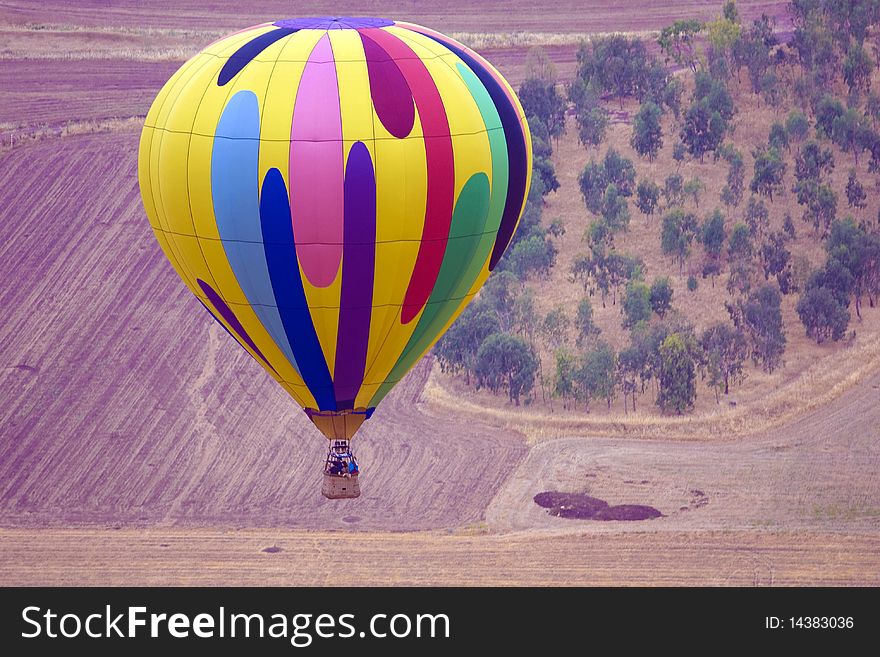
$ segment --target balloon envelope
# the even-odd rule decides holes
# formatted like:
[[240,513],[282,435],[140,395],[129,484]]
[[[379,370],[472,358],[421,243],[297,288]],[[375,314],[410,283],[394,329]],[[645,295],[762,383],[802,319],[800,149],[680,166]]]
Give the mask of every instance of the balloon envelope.
[[181,67],[161,90],[147,115],[140,143],[139,180],[146,212],[161,248],[185,283],[214,317],[306,411],[325,436],[350,438],[379,402],[434,343],[473,298],[510,243],[531,183],[531,144],[525,116],[511,88],[493,67],[470,49],[426,27],[374,18],[312,18],[283,20],[249,28],[216,41]]

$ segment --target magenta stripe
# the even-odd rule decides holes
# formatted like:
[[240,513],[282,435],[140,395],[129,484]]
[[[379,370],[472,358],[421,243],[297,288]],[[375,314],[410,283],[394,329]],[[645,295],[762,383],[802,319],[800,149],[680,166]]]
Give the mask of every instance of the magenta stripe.
[[398,138],[405,138],[411,131],[414,125],[415,109],[412,93],[408,84],[396,62],[380,45],[362,32],[360,34],[367,62],[371,94],[378,118],[389,133]]
[[375,256],[376,222],[376,189],[374,171],[369,151],[362,142],[356,142],[349,153],[344,182],[344,205],[345,211],[341,295],[334,379],[334,388],[338,410],[352,408],[364,376],[369,338],[372,303]]

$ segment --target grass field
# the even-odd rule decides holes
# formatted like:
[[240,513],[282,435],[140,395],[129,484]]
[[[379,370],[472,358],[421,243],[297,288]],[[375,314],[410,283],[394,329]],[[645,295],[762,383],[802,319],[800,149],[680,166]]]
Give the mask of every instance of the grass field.
[[[352,581],[362,585],[524,585],[703,584],[711,585],[880,584],[880,416],[876,334],[860,328],[857,341],[832,357],[859,375],[845,378],[810,351],[792,366],[788,406],[772,406],[775,384],[756,376],[741,405],[721,417],[707,410],[684,429],[668,419],[620,426],[615,420],[574,421],[561,415],[511,418],[506,408],[436,378],[427,359],[395,390],[358,436],[357,451],[364,473],[361,499],[328,501],[318,494],[323,441],[304,415],[204,313],[164,261],[142,211],[135,174],[139,121],[157,90],[178,65],[175,53],[198,49],[215,35],[291,12],[289,3],[267,3],[250,15],[228,4],[171,9],[140,3],[89,2],[0,2],[0,217],[0,308],[0,585],[332,584],[333,557],[344,553]],[[616,2],[558,3],[551,12],[519,0],[511,5],[382,3],[382,9],[337,2],[334,11],[402,17],[476,41],[515,83],[521,75],[525,49],[536,40],[546,44],[563,77],[574,71],[575,38],[594,32],[655,30],[679,16],[712,16],[719,3],[700,0],[633,5]],[[530,500],[536,493],[553,488],[591,493],[615,503],[652,504],[665,516],[634,523],[574,521],[551,517]],[[569,188],[587,155],[567,138],[556,153],[561,182]],[[781,2],[739,2],[746,20],[764,11],[780,15]],[[547,215],[575,213],[576,194],[551,198]],[[582,231],[571,229],[561,256],[571,258]],[[325,4],[298,3],[296,13],[326,13]],[[609,333],[620,318],[610,309],[598,319]],[[768,420],[755,410],[762,398],[775,410]]]
[[[44,530],[37,532],[0,529],[0,582],[9,585],[130,585],[329,586],[339,581],[338,558],[345,558],[347,580],[362,586],[507,586],[710,585],[715,586],[880,585],[880,538],[875,534],[852,534],[763,531],[759,532],[704,531],[691,533],[663,532],[612,534],[534,532],[487,536],[439,535],[435,533],[342,533],[250,530],[232,531],[156,528],[141,530]],[[264,553],[265,547],[281,547],[280,552]]]

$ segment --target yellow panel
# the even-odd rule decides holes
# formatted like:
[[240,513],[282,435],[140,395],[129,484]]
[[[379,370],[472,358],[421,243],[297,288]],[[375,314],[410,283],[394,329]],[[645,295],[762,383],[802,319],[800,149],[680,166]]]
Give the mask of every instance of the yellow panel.
[[476,173],[484,173],[492,184],[492,161],[490,147],[487,133],[484,131],[472,134],[456,134],[451,137],[455,159],[455,187],[454,198],[457,199],[467,181]]
[[156,188],[159,192],[159,200],[164,210],[164,230],[175,234],[195,236],[190,208],[189,193],[185,168],[189,151],[190,135],[185,133],[165,132],[158,146],[158,184]]
[[153,232],[161,249],[178,275],[186,286],[195,294],[202,294],[201,290],[197,287],[197,283],[183,263],[179,261],[177,256],[167,238],[165,233],[160,229],[154,228]]
[[191,76],[195,70],[207,64],[208,60],[205,56],[199,53],[188,60],[181,66],[163,86],[153,101],[145,119],[145,126],[156,126],[159,115],[169,98],[173,98],[172,90],[180,88]]
[[206,262],[205,267],[209,269],[213,288],[235,312],[236,316],[250,336],[283,378],[287,381],[302,383],[302,380],[267,331],[247,300],[230,266],[222,243],[218,240],[198,239],[199,246]]
[[[400,299],[392,304],[383,304],[374,298],[368,347],[367,366],[365,380],[372,381],[383,380],[394,365],[418,323],[421,313],[412,321],[405,325],[401,324],[401,306],[403,298],[402,293]],[[405,274],[401,276],[400,286],[405,291],[410,279],[412,267],[409,263],[414,262],[419,246],[419,242],[393,242],[377,244],[376,259],[377,263],[382,263],[385,271],[393,270],[395,263],[404,263]],[[376,288],[380,284],[377,277]]]
[[[181,272],[185,274],[184,279],[191,288],[196,284],[195,277],[177,245],[172,238],[172,234],[168,230],[168,210],[162,200],[160,187],[159,146],[167,133],[161,130],[152,130],[152,134],[149,138],[150,143],[149,150],[150,156],[148,176],[150,181],[149,186],[149,198],[155,213],[155,222],[152,230],[166,232],[165,246],[167,246],[172,264]],[[146,188],[142,187],[141,191],[146,197]]]
[[328,32],[335,59],[340,99],[343,139],[350,141],[365,141],[373,139],[373,112],[368,71],[360,35],[355,30],[332,30]]
[[291,125],[296,95],[305,65],[301,62],[289,61],[276,61],[266,93],[261,120],[261,139],[276,142],[285,164],[282,170],[286,180],[287,170],[286,160],[289,156],[289,142],[291,134]]
[[194,134],[190,138],[190,147],[186,171],[190,200],[190,206],[194,232],[197,236],[213,239],[220,239],[213,208],[213,199],[211,183],[211,160],[213,148],[214,137]]
[[193,119],[200,106],[201,100],[209,86],[216,86],[217,76],[223,65],[223,60],[207,55],[201,55],[201,61],[190,70],[169,92],[169,96],[157,115],[156,127],[175,132],[191,133],[193,125]]
[[138,182],[147,217],[152,227],[160,227],[158,215],[153,198],[153,190],[150,178],[151,156],[151,147],[155,131],[153,128],[145,125],[142,130],[139,141],[138,160]]
[[372,312],[367,359],[367,369],[377,362],[383,374],[390,369],[415,327],[415,321],[404,326],[400,324],[400,310],[415,264],[424,225],[427,190],[427,174],[425,148],[420,120],[416,111],[415,124],[409,139],[397,139],[390,135],[378,119],[373,118],[377,136],[384,133],[385,137],[375,141],[375,159],[377,186],[377,243]]
[[[326,363],[332,379],[335,365],[337,333],[339,313],[338,302],[339,276],[332,286],[337,289],[337,307],[322,307],[315,304],[309,299],[308,302],[311,318],[319,340]],[[311,287],[306,283],[305,288]]]
[[420,240],[423,231],[427,189],[427,171],[424,141],[421,137],[417,139],[377,139],[375,145],[375,166],[377,182],[377,241]]
[[300,274],[314,327],[327,365],[332,376],[335,365],[336,349],[338,334],[338,324],[341,287],[341,275],[337,277],[331,285],[325,288],[315,288],[310,285],[300,269]]
[[[167,164],[167,149],[162,149],[167,135],[172,134],[164,131],[164,124],[169,114],[176,105],[176,94],[190,85],[193,75],[203,67],[211,64],[213,58],[203,55],[192,58],[162,89],[160,96],[164,95],[164,102],[154,101],[156,128],[144,133],[141,143],[141,154],[147,167],[146,171],[140,171],[139,176],[142,181],[142,191],[149,187],[149,198],[153,207],[151,222],[154,227],[167,231],[181,229],[180,209],[171,204],[163,185],[168,173]],[[194,276],[173,239],[169,237],[166,245],[178,270],[185,272],[190,286],[195,285]],[[171,147],[178,150],[182,147],[178,140]],[[185,227],[187,222],[183,222],[184,232],[192,232]]]

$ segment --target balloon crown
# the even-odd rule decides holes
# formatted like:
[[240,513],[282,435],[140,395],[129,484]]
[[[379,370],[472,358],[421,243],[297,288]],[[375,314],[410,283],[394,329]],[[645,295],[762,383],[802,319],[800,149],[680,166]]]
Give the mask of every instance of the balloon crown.
[[338,17],[325,16],[321,17],[296,18],[279,20],[272,24],[279,27],[298,30],[313,29],[321,30],[342,29],[379,28],[395,25],[393,21],[375,17]]

